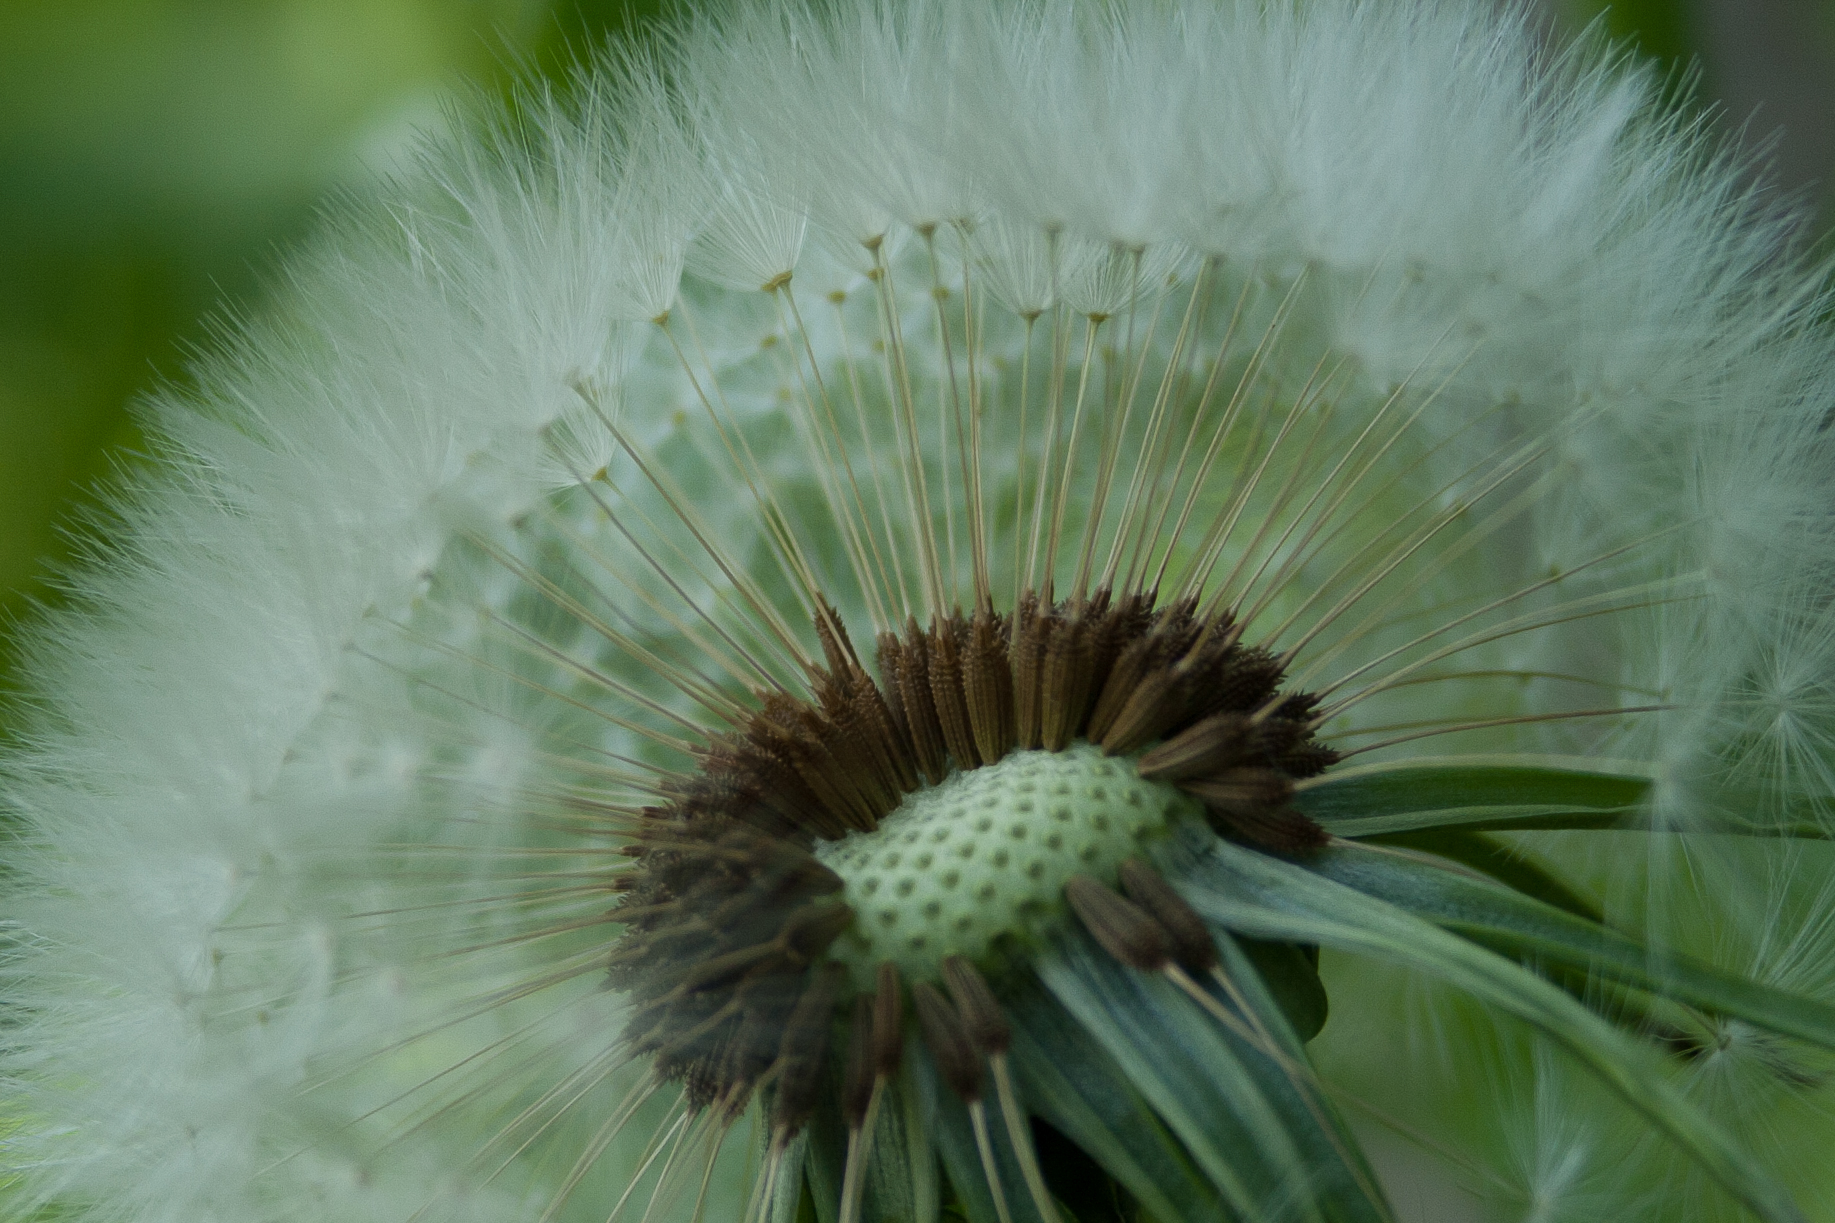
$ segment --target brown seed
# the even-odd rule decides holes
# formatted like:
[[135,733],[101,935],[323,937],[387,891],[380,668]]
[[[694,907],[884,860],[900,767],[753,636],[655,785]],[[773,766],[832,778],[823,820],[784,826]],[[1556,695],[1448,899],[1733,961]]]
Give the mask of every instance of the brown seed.
[[691,964],[673,993],[690,994],[719,989],[730,984],[759,964],[784,958],[781,950],[770,943],[761,943]]
[[1088,738],[1099,744],[1104,742],[1122,708],[1145,675],[1161,666],[1160,643],[1149,636],[1136,637],[1122,645],[1112,663],[1090,717],[1087,727]]
[[869,830],[898,806],[904,790],[893,780],[877,728],[869,730],[856,699],[857,690],[824,675],[817,681],[815,694],[820,706],[821,740],[849,784],[856,799],[863,804],[869,821],[862,830]]
[[1329,834],[1313,820],[1288,805],[1293,791],[1292,781],[1282,773],[1269,768],[1237,768],[1217,776],[1183,781],[1180,787],[1205,802],[1212,826],[1221,832],[1232,833],[1255,844],[1282,853],[1300,853],[1318,849],[1329,842]]
[[1138,760],[1137,767],[1142,777],[1152,780],[1173,781],[1220,773],[1248,762],[1258,756],[1261,740],[1259,730],[1247,715],[1237,712],[1223,712],[1203,719],[1145,753]]
[[898,972],[891,962],[883,962],[878,966],[874,1006],[874,1067],[877,1075],[889,1077],[897,1073],[902,1060],[903,1046],[903,1012]]
[[1046,646],[1041,673],[1040,715],[1042,745],[1055,752],[1066,747],[1081,729],[1087,715],[1087,706],[1090,694],[1091,648],[1088,625],[1081,615],[1075,615],[1067,621],[1053,613],[1052,632]]
[[1232,833],[1251,843],[1281,854],[1302,855],[1324,848],[1331,840],[1330,834],[1313,819],[1290,807],[1223,814],[1212,810],[1213,824],[1219,832]]
[[1260,707],[1276,689],[1282,676],[1280,665],[1264,648],[1248,646],[1236,646],[1216,656],[1212,662],[1209,676],[1200,689],[1201,715],[1224,710],[1245,711]]
[[741,1112],[752,1088],[776,1055],[781,1016],[776,1008],[761,1005],[747,1008],[717,1063],[716,1076],[729,1113]]
[[817,969],[785,1021],[777,1058],[778,1074],[773,1126],[792,1134],[798,1132],[812,1114],[826,1056],[835,1005],[846,972],[843,966],[831,962]]
[[761,730],[770,737],[773,748],[796,772],[822,810],[825,825],[839,824],[845,828],[867,829],[874,826],[870,806],[857,797],[855,780],[839,763],[824,738],[827,727],[818,713],[782,694],[774,694],[767,699]]
[[945,979],[971,1041],[983,1053],[991,1056],[1005,1053],[1011,1046],[1011,1026],[985,980],[969,961],[960,956],[950,956],[943,961],[942,968]]
[[1188,779],[1181,783],[1181,788],[1199,798],[1212,808],[1231,815],[1251,815],[1282,808],[1290,800],[1293,790],[1291,780],[1272,769],[1256,767],[1231,768],[1219,774]]
[[881,768],[887,776],[890,787],[901,795],[916,789],[920,783],[915,767],[907,734],[901,721],[894,716],[883,694],[864,672],[859,672],[853,696],[855,717],[869,741],[882,758]]
[[1220,961],[1213,936],[1201,917],[1172,887],[1161,875],[1139,858],[1131,858],[1123,862],[1119,869],[1120,882],[1127,896],[1149,913],[1170,937],[1173,956],[1184,969],[1195,974],[1207,974]]
[[830,673],[840,679],[848,679],[860,671],[859,660],[840,614],[827,600],[822,599],[815,620],[815,627]]
[[802,750],[784,731],[760,717],[755,719],[749,728],[744,771],[734,773],[735,785],[753,790],[760,803],[790,827],[826,838],[838,838],[847,832],[847,824],[829,802],[814,792],[795,762]]
[[1016,736],[1013,705],[1013,678],[1007,655],[1005,626],[1000,618],[985,610],[976,614],[970,625],[963,657],[963,685],[966,704],[977,752],[984,763],[998,761],[1011,750]]
[[972,1103],[982,1099],[982,1073],[981,1062],[970,1041],[957,1011],[934,986],[921,981],[912,989],[913,1001],[925,1042],[946,1085],[963,1101]]
[[981,759],[975,741],[964,686],[963,646],[967,628],[959,612],[934,622],[928,636],[930,687],[942,736],[949,753],[959,767],[967,771],[988,762]]
[[1147,673],[1129,695],[1100,741],[1107,754],[1124,754],[1137,750],[1177,725],[1185,711],[1191,688],[1191,676],[1179,663]]
[[874,1063],[875,1043],[873,998],[862,993],[855,997],[843,1084],[841,1104],[844,1120],[850,1130],[859,1128],[864,1120],[876,1079]]
[[1309,739],[1280,754],[1275,761],[1280,770],[1296,780],[1316,776],[1341,759],[1340,753],[1314,740]]
[[[938,722],[929,674],[928,643],[914,617],[907,617],[905,638],[897,643],[892,661],[896,675],[896,681],[917,763],[931,784],[939,784],[948,774],[942,726]],[[882,660],[882,675],[889,674]]]
[[792,962],[807,963],[821,955],[839,934],[852,924],[855,915],[850,907],[840,902],[816,905],[806,905],[793,912],[785,921],[773,944]]
[[1140,908],[1089,875],[1077,875],[1067,881],[1064,891],[1067,900],[1086,928],[1102,947],[1118,961],[1143,971],[1158,972],[1170,961],[1170,938],[1155,920]]
[[1022,750],[1033,750],[1041,746],[1041,690],[1043,662],[1050,631],[1048,621],[1040,616],[1038,595],[1028,590],[1022,597],[1014,618],[1009,662],[1012,671],[1016,745]]
[[883,690],[887,709],[906,747],[910,749],[911,739],[907,714],[904,706],[899,677],[903,647],[898,635],[888,631],[879,634],[876,641],[876,662],[883,684]]
[[1084,718],[1083,729],[1086,734],[1095,705],[1119,656],[1128,644],[1147,630],[1152,618],[1144,596],[1138,593],[1124,594],[1119,602],[1112,603],[1112,590],[1102,586],[1090,598],[1091,607],[1097,614],[1091,634],[1091,667],[1088,702],[1091,713]]

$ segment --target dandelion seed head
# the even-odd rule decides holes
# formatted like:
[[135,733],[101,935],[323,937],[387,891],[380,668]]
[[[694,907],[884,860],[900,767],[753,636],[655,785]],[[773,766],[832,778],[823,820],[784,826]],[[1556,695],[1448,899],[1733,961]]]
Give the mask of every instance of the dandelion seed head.
[[[1652,114],[1647,81],[1584,50],[1547,60],[1520,22],[1446,5],[1027,6],[989,14],[938,2],[726,10],[584,70],[570,93],[526,97],[517,116],[429,145],[418,165],[345,210],[295,261],[275,305],[151,408],[163,466],[123,500],[128,535],[75,579],[79,602],[35,637],[29,667],[46,707],[8,759],[7,803],[27,831],[12,905],[19,1026],[5,1056],[28,1117],[17,1136],[30,1202],[106,1219],[793,1219],[804,1187],[842,1211],[1054,1215],[1026,1119],[1034,1111],[1153,1214],[1309,1218],[1308,1194],[1382,1208],[1303,1062],[1324,998],[1301,939],[1238,945],[1224,863],[1303,871],[1334,835],[1305,811],[1309,787],[1448,758],[1619,762],[1656,786],[1662,811],[1723,812],[1727,780],[1761,775],[1760,824],[1827,779],[1822,703],[1830,549],[1820,297],[1776,257],[1784,230],[1690,132]],[[1151,1176],[1133,1141],[1192,1175]]]

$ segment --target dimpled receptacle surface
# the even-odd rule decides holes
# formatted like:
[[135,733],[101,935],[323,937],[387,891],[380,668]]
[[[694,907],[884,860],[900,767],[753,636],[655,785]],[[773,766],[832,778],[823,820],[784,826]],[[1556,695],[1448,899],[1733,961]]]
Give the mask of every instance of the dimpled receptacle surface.
[[829,954],[849,966],[857,988],[870,989],[877,964],[890,960],[908,981],[937,980],[943,958],[957,954],[990,968],[999,954],[994,942],[1005,934],[1030,941],[1065,915],[1062,889],[1067,878],[1082,873],[1112,882],[1119,863],[1165,831],[1174,818],[1200,813],[1197,803],[1168,784],[1142,780],[1129,758],[1105,756],[1094,746],[1079,744],[1060,752],[1014,752],[994,765],[953,775],[940,785],[913,793],[876,830],[817,845],[816,856],[845,881],[844,899],[855,909],[855,924],[830,947]]

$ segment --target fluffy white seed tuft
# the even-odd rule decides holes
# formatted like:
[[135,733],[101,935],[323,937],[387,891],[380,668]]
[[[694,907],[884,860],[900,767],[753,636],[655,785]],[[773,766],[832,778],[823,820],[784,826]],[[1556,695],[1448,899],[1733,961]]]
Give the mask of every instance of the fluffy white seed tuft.
[[[1550,58],[1518,18],[1451,1],[1088,5],[865,1],[723,10],[654,56],[608,55],[563,96],[525,98],[520,119],[428,147],[417,167],[341,212],[293,262],[271,308],[148,409],[162,469],[122,498],[123,540],[73,579],[78,605],[34,631],[28,668],[41,710],[5,760],[5,806],[22,830],[6,917],[17,936],[3,991],[18,1013],[5,1050],[24,1199],[99,1221],[602,1219],[635,1183],[628,1219],[693,1217],[741,1218],[740,1141],[712,1161],[720,1133],[620,1059],[624,999],[605,989],[605,872],[674,746],[763,683],[803,684],[819,587],[862,632],[974,596],[978,542],[1002,588],[1134,563],[1233,594],[1325,707],[1330,741],[1405,758],[1423,721],[1664,705],[1660,715],[1481,727],[1460,741],[1474,751],[1624,758],[1651,773],[1663,817],[1830,822],[1835,763],[1831,363],[1817,282],[1785,258],[1789,228],[1688,125],[1655,115],[1650,80],[1589,49]],[[980,476],[951,428],[988,389]],[[1553,1194],[1585,1183],[1557,1152],[1523,1174]],[[1212,429],[1180,431],[1208,384]],[[682,1159],[645,1163],[659,1134]]]

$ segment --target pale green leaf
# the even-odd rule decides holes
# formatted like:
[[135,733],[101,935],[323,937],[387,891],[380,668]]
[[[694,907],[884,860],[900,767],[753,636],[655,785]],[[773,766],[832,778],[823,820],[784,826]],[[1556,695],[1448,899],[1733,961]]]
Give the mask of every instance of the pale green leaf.
[[804,1192],[804,1170],[809,1138],[806,1130],[787,1145],[782,1155],[772,1196],[767,1208],[769,1223],[797,1223],[803,1206]]
[[1295,805],[1337,835],[1347,838],[1452,826],[1486,830],[1617,827],[1640,823],[1639,807],[1650,782],[1644,777],[1576,770],[1496,765],[1434,765],[1401,767],[1324,779],[1295,795]]
[[1008,1011],[1014,1027],[1013,1065],[1028,1106],[1093,1157],[1154,1217],[1170,1221],[1222,1218],[1223,1203],[1183,1149],[1154,1114],[1118,1066],[1055,1001],[1035,990],[1012,999]]
[[1312,1040],[1323,1028],[1329,1014],[1329,1000],[1317,969],[1316,954],[1310,957],[1303,949],[1290,943],[1243,939],[1239,945],[1256,977],[1265,985],[1272,1001],[1302,1043]]
[[1610,979],[1835,1050],[1835,1007],[1742,978],[1677,953],[1657,953],[1633,939],[1486,880],[1473,878],[1420,860],[1365,847],[1349,846],[1322,852],[1306,860],[1306,867],[1325,877],[1386,901],[1461,933],[1482,936],[1488,945],[1503,945],[1519,956],[1542,958],[1600,974]]
[[[1163,977],[1126,969],[1083,939],[1072,936],[1035,963],[1047,988],[1106,1050],[1181,1141],[1237,1218],[1371,1223],[1389,1217],[1384,1207],[1371,1199],[1340,1153],[1351,1147],[1347,1137],[1321,1129],[1321,1120],[1331,1116],[1302,1100],[1287,1072],[1225,1027]],[[1264,992],[1260,995],[1274,1024],[1286,1025]],[[1289,1031],[1284,1039],[1296,1053],[1299,1044]],[[1236,972],[1253,973],[1239,956]]]
[[1417,968],[1535,1026],[1567,1049],[1634,1108],[1691,1155],[1708,1174],[1761,1218],[1777,1223],[1802,1223],[1803,1216],[1784,1189],[1758,1169],[1756,1162],[1665,1077],[1654,1053],[1530,971],[1386,902],[1287,862],[1212,838],[1195,865],[1177,881],[1189,901],[1209,920],[1257,937],[1319,942]]

